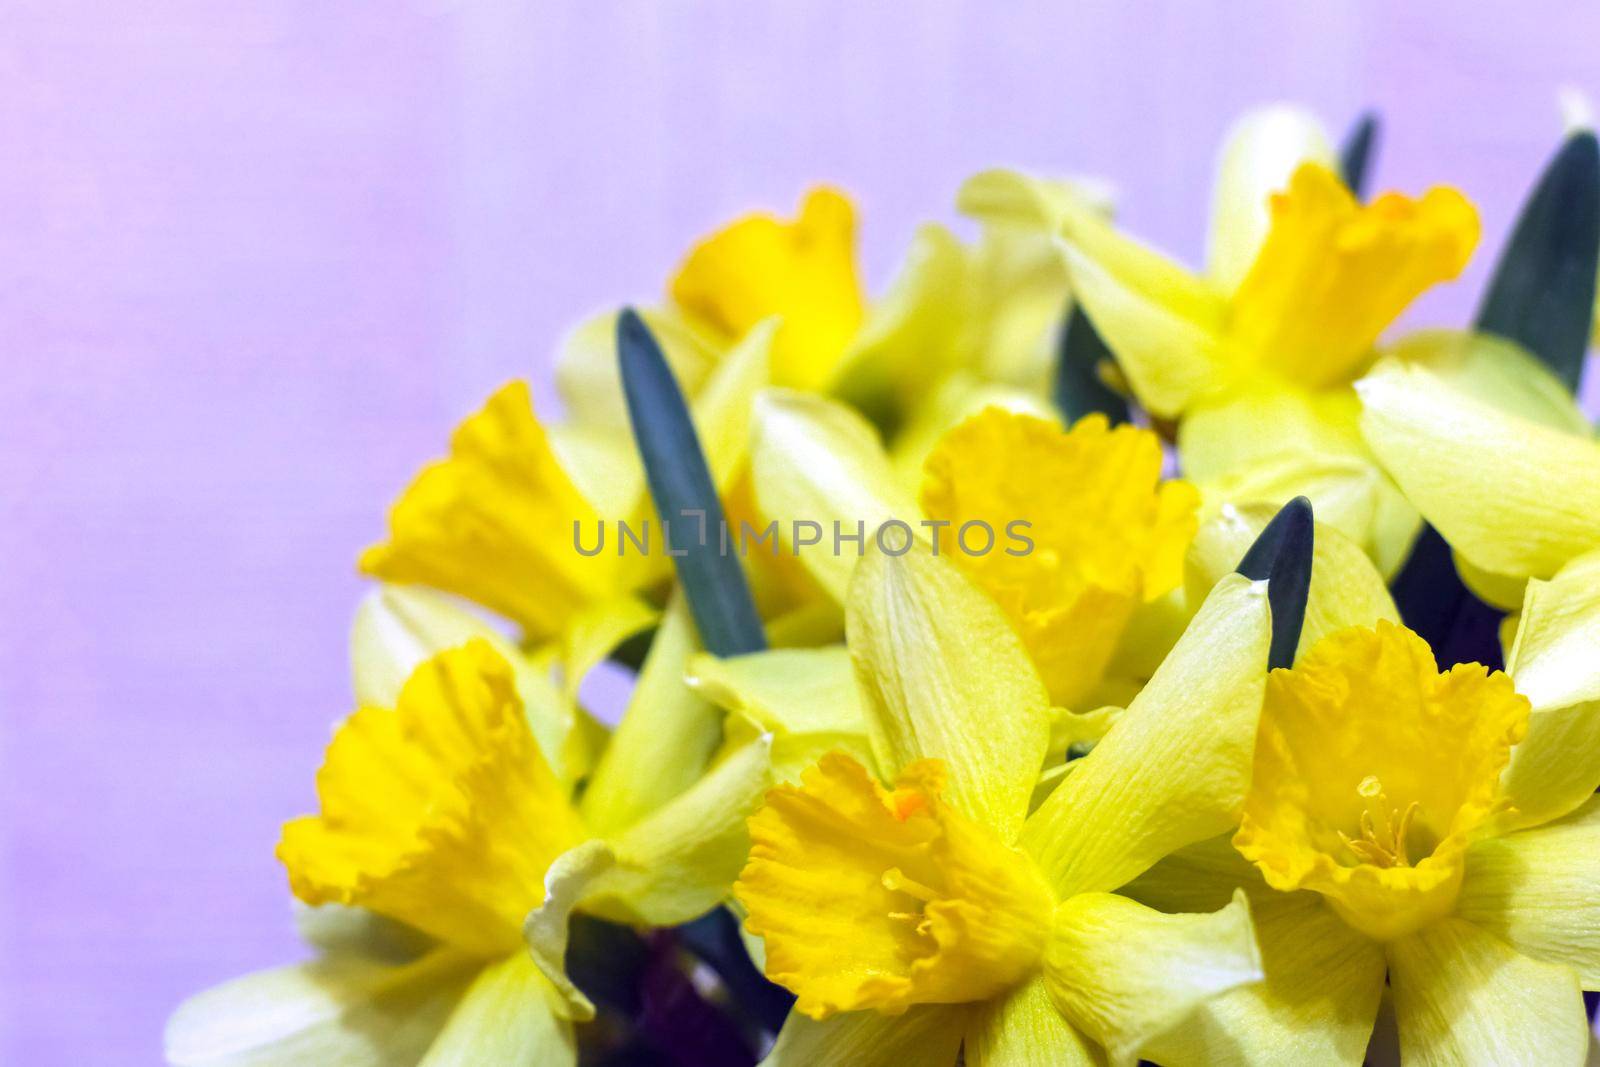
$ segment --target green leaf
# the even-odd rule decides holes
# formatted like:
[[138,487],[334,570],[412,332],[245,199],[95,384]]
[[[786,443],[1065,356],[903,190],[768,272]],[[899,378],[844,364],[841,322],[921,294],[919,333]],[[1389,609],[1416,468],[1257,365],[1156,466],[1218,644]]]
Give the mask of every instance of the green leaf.
[[684,398],[659,346],[640,316],[629,307],[617,317],[617,342],[620,371],[632,429],[658,516],[669,525],[667,542],[704,647],[717,656],[733,656],[766,648],[763,628],[738,558],[731,547],[723,548],[724,513]]
[[1314,541],[1314,524],[1312,508],[1307,498],[1300,496],[1285,504],[1262,531],[1238,565],[1237,571],[1251,580],[1268,580],[1268,600],[1272,615],[1272,635],[1267,669],[1292,667],[1303,626],[1311,577]]
[[1575,393],[1579,387],[1592,324],[1600,243],[1600,149],[1593,132],[1585,130],[1572,134],[1547,167],[1522,210],[1511,237],[1500,258],[1477,317],[1478,328],[1515,341],[1535,354]]
[[1060,335],[1054,398],[1069,425],[1086,415],[1097,412],[1105,414],[1113,424],[1129,422],[1129,408],[1125,398],[1110,388],[1101,378],[1098,368],[1113,361],[1112,353],[1080,307],[1075,304]]
[[1379,129],[1379,118],[1376,112],[1368,111],[1361,116],[1344,141],[1340,153],[1340,168],[1343,179],[1358,200],[1364,200]]

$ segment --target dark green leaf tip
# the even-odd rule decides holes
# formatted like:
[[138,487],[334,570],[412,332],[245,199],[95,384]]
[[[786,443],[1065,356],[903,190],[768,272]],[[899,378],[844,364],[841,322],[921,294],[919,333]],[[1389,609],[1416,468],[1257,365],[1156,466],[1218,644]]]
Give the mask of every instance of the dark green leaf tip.
[[1113,359],[1112,353],[1080,306],[1074,305],[1061,332],[1058,347],[1055,383],[1055,399],[1068,425],[1091,413],[1103,413],[1113,425],[1129,421],[1129,408],[1126,399],[1113,390],[1101,379],[1098,368]]
[[1585,130],[1572,134],[1549,163],[1523,207],[1486,292],[1477,317],[1478,328],[1515,341],[1539,357],[1575,394],[1579,387],[1592,325],[1597,269],[1600,258],[1600,146],[1593,132]]
[[1347,136],[1341,148],[1340,163],[1342,177],[1357,199],[1364,199],[1375,151],[1380,125],[1378,113],[1369,110],[1362,114]]
[[1272,632],[1267,669],[1292,667],[1303,627],[1311,578],[1314,541],[1314,519],[1310,501],[1302,495],[1285,504],[1262,531],[1240,562],[1236,571],[1251,580],[1268,580],[1268,599],[1272,617]]
[[658,516],[668,525],[670,538],[664,534],[704,647],[718,656],[736,655],[765,649],[764,632],[737,555],[731,547],[724,547],[725,516],[683,395],[658,343],[641,317],[629,307],[618,315],[616,336],[620,372],[632,429]]

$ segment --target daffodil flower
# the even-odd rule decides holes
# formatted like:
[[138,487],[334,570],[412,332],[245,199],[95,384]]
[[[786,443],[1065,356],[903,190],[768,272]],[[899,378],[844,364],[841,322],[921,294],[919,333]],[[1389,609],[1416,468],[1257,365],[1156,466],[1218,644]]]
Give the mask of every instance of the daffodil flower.
[[[773,389],[757,399],[752,463],[761,511],[783,521],[802,517],[872,531],[891,519],[908,524],[919,536],[935,530],[939,552],[957,561],[1007,612],[1039,670],[1055,705],[1081,712],[1127,700],[1172,644],[1189,614],[1180,592],[1184,554],[1195,529],[1198,494],[1183,480],[1161,480],[1161,444],[1152,432],[1131,426],[1109,427],[1102,416],[1088,416],[1066,431],[1054,420],[988,407],[945,433],[926,460],[920,500],[905,492],[873,429],[842,404]],[[1033,547],[1022,555],[1007,553],[999,543],[980,554],[961,550],[962,526],[977,522],[1002,539],[1012,521],[1025,521]],[[842,603],[859,554],[849,551],[801,556],[819,584]]]
[[763,946],[767,974],[796,993],[797,1004],[767,1061],[771,1064],[954,1065],[959,1049],[972,1067],[1042,1063],[1126,1063],[1208,997],[1259,977],[1248,911],[1241,900],[1204,915],[1162,915],[1113,892],[1171,851],[1230,826],[1245,789],[1270,632],[1265,586],[1234,574],[1217,586],[1171,655],[1119,722],[1030,815],[1030,804],[1049,735],[1047,692],[1005,614],[947,558],[919,551],[894,558],[872,550],[856,570],[848,599],[849,646],[862,695],[871,758],[833,752],[803,773],[798,783],[776,787],[751,819],[751,857],[734,890]]
[[[1185,473],[1223,502],[1277,502],[1294,493],[1307,493],[1319,511],[1364,545],[1388,574],[1402,562],[1417,528],[1416,514],[1373,466],[1356,427],[1359,404],[1348,386],[1372,362],[1376,339],[1419,294],[1460,274],[1479,240],[1476,209],[1455,188],[1435,187],[1417,199],[1389,192],[1362,206],[1336,175],[1326,139],[1311,118],[1281,107],[1249,116],[1238,125],[1223,152],[1206,274],[1197,274],[1123,236],[1071,198],[1047,197],[1026,178],[995,171],[971,179],[961,194],[970,211],[984,218],[1026,220],[1058,236],[1075,295],[1113,352],[1136,397],[1155,417],[1178,420],[1178,442]],[[1350,497],[1360,495],[1366,503],[1352,511]]]
[[[541,739],[563,737],[571,725],[539,721],[564,700],[535,666],[520,664],[502,640],[471,633],[463,645],[432,650],[472,629],[445,604],[391,590],[357,625],[357,690],[378,701],[391,691],[396,667],[412,654],[425,654],[388,703],[365,703],[338,728],[318,777],[321,812],[287,823],[278,849],[296,898],[312,907],[350,909],[414,933],[401,954],[342,945],[311,963],[247,976],[197,996],[180,1008],[168,1026],[167,1059],[178,1066],[265,1063],[574,1063],[572,1021],[592,1017],[593,1007],[564,974],[565,922],[574,909],[641,925],[685,922],[723,900],[748,851],[745,819],[770,781],[765,738],[724,744],[720,714],[678,682],[694,648],[692,624],[680,603],[670,603],[625,717],[594,764],[581,795],[557,773]],[[523,693],[543,694],[538,705],[525,704]]]
[[1192,1025],[1157,1042],[1151,1054],[1174,1065],[1228,1062],[1362,1062],[1388,978],[1404,1062],[1428,1064],[1582,1064],[1590,1044],[1580,989],[1600,985],[1600,915],[1592,890],[1600,847],[1600,814],[1593,793],[1600,780],[1600,675],[1566,626],[1575,605],[1594,602],[1592,587],[1531,593],[1509,676],[1468,663],[1441,674],[1425,641],[1391,621],[1337,630],[1269,679],[1251,788],[1232,852],[1222,840],[1187,851],[1128,889],[1133,896],[1165,908],[1200,908],[1243,887],[1250,895],[1266,971],[1265,983],[1231,992],[1202,1006]]

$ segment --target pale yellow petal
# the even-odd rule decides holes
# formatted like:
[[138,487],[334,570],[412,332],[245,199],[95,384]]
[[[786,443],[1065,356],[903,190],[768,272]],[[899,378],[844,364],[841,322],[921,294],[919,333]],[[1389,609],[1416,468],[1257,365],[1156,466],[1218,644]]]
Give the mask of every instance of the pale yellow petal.
[[1104,1061],[1101,1050],[1062,1016],[1051,1001],[1047,984],[1042,976],[1036,976],[1005,995],[974,1006],[963,1051],[966,1067],[1033,1067],[1047,1063],[1053,1067],[1099,1067]]
[[674,595],[657,630],[627,706],[579,802],[587,824],[599,835],[609,835],[633,824],[698,780],[721,739],[721,714],[683,683],[683,673],[690,656],[698,650],[697,639],[686,602],[681,594]]
[[476,977],[418,1067],[477,1067],[488,1064],[570,1067],[576,1063],[577,1051],[570,1023],[555,1011],[557,993],[526,954],[517,951],[505,959],[489,965]]
[[975,176],[962,187],[961,209],[982,219],[1038,228],[1060,238],[1073,293],[1117,358],[1140,401],[1157,416],[1175,416],[1197,398],[1220,384],[1225,368],[1220,336],[1226,319],[1226,302],[1221,292],[1180,265],[1120,234],[1079,196],[1013,172],[993,171]]
[[1425,369],[1440,377],[1452,389],[1503,411],[1566,432],[1590,437],[1591,424],[1567,386],[1531,353],[1509,340],[1490,334],[1458,330],[1431,329],[1411,333],[1383,349],[1381,354]]
[[[901,489],[874,430],[855,412],[825,398],[771,389],[757,399],[752,466],[760,514],[777,523],[776,539],[759,544],[750,539],[747,550],[750,555],[770,551],[795,553],[810,574],[837,602],[845,601],[850,578],[862,551],[857,542],[831,543],[836,532],[870,541],[881,524],[893,517],[914,525],[920,514],[915,499]],[[807,548],[794,544],[795,523],[815,523],[817,544]]]
[[668,926],[684,923],[708,911],[725,898],[749,855],[747,819],[757,808],[771,783],[769,740],[761,736],[732,751],[689,788],[607,842],[615,861],[605,876],[587,887],[583,909],[599,916],[636,925]]
[[1461,1064],[1493,1064],[1497,1067],[1582,1066],[1589,1046],[1587,1019],[1577,977],[1569,968],[1530,960],[1490,934],[1461,919],[1448,918],[1387,946],[1403,1062],[1421,1067],[1457,1067]]
[[899,1015],[887,1016],[874,1011],[850,1012],[819,1021],[792,1011],[780,1032],[775,1046],[762,1061],[762,1067],[816,1067],[835,1064],[856,1067],[955,1067],[970,1011],[965,1006],[931,1005],[914,1007]]
[[761,727],[775,733],[834,733],[865,732],[865,720],[849,652],[842,644],[822,648],[776,649],[723,659],[703,652],[690,658],[685,681],[693,689],[722,708],[741,713]]
[[1514,750],[1503,783],[1507,795],[1516,808],[1513,819],[1525,826],[1556,818],[1574,809],[1600,787],[1600,664],[1594,651],[1600,638],[1600,553],[1591,553],[1568,564],[1551,581],[1530,580],[1508,666],[1519,690],[1533,705],[1526,738]]
[[1381,947],[1349,927],[1311,894],[1274,894],[1252,897],[1252,915],[1266,980],[1232,989],[1203,1003],[1183,1025],[1167,1032],[1149,1046],[1149,1056],[1171,1067],[1246,1067],[1251,1064],[1340,1064],[1356,1067],[1363,1062],[1385,984],[1386,961]]
[[1045,962],[1045,980],[1053,1002],[1072,1024],[1100,1043],[1113,1067],[1132,1065],[1151,1042],[1181,1022],[1209,998],[1263,977],[1248,905],[1241,892],[1222,910],[1207,914],[1163,914],[1124,897],[1106,893],[1082,893],[1068,899],[1058,907]]
[[1600,879],[1600,798],[1592,797],[1577,810],[1556,822],[1478,843],[1470,849],[1456,915],[1503,939],[1518,951],[1534,959],[1571,966],[1586,988],[1600,988]]
[[479,963],[443,950],[408,965],[393,966],[355,957],[334,957],[247,975],[190,997],[172,1014],[165,1031],[165,1058],[172,1067],[282,1067],[287,1064],[327,1064],[342,1067],[390,1067],[397,1063],[415,1063],[424,1054],[478,970]]
[[1233,573],[1216,586],[1170,656],[1116,724],[1029,819],[1021,842],[1040,862],[1060,895],[1117,888],[1177,848],[1214,836],[1233,825],[1249,782],[1251,758],[1265,681],[1271,621],[1265,586]]
[[1357,385],[1364,404],[1362,428],[1371,448],[1422,513],[1464,558],[1483,570],[1507,576],[1550,577],[1565,563],[1600,544],[1600,444],[1502,411],[1454,391],[1428,370],[1391,362],[1382,365]]
[[626,640],[653,626],[660,617],[660,610],[637,597],[625,596],[596,602],[577,612],[562,635],[561,662],[562,688],[567,700],[576,700],[579,686],[590,671]]
[[946,558],[915,545],[905,556],[888,556],[872,550],[857,568],[847,607],[848,640],[864,698],[868,732],[881,769],[891,775],[918,759],[936,758],[947,764],[951,803],[1010,842],[1021,827],[1048,742],[1049,704],[1042,682],[1003,612]]
[[1247,274],[1267,236],[1271,220],[1270,197],[1285,188],[1298,165],[1309,160],[1331,168],[1336,165],[1333,149],[1322,125],[1310,112],[1292,105],[1280,104],[1253,109],[1236,121],[1230,129],[1219,157],[1208,232],[1207,271],[1212,281],[1222,290],[1231,292]]

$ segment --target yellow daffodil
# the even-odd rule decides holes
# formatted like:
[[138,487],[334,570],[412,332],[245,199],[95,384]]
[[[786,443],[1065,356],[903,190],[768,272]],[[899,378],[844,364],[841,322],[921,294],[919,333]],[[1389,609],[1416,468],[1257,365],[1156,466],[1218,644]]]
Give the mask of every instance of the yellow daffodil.
[[[1391,572],[1404,558],[1417,526],[1415,513],[1372,465],[1356,426],[1359,404],[1348,386],[1372,361],[1378,336],[1423,290],[1459,275],[1479,239],[1476,210],[1456,189],[1437,186],[1416,199],[1389,192],[1362,206],[1334,172],[1326,140],[1313,120],[1289,109],[1274,109],[1247,117],[1236,129],[1222,155],[1207,273],[1200,276],[1120,234],[1073,200],[1047,197],[1025,178],[998,171],[970,180],[962,197],[979,217],[1028,220],[1058,237],[1076,296],[1109,345],[1137,398],[1154,416],[1178,420],[1178,442],[1185,473],[1222,501],[1275,503],[1304,492]],[[1348,497],[1366,496],[1364,509],[1351,511]],[[1344,497],[1339,508],[1324,507],[1330,497]]]
[[1600,446],[1586,417],[1558,381],[1528,358],[1515,376],[1446,380],[1424,368],[1395,361],[1381,364],[1357,385],[1363,405],[1361,425],[1368,444],[1401,488],[1452,546],[1467,582],[1484,598],[1503,607],[1517,607],[1527,578],[1549,579],[1600,550]]
[[1229,826],[1245,789],[1270,628],[1264,585],[1233,575],[1218,585],[1169,658],[1119,722],[1030,815],[1030,802],[1049,741],[1049,698],[1009,620],[948,558],[921,550],[894,557],[872,550],[854,573],[848,604],[849,647],[862,695],[869,754],[829,753],[790,784],[774,788],[751,821],[752,854],[734,890],[764,948],[767,973],[798,995],[768,1064],[954,1065],[960,1052],[973,1067],[1034,1063],[1126,1063],[1207,997],[1257,978],[1257,959],[1247,910],[1241,900],[1204,915],[1165,916],[1112,892],[1168,853]]
[[1583,1064],[1589,1043],[1580,989],[1600,985],[1600,912],[1592,892],[1600,835],[1593,790],[1600,781],[1600,677],[1587,654],[1575,656],[1567,623],[1575,606],[1595,601],[1591,586],[1531,592],[1509,676],[1469,663],[1440,674],[1426,642],[1393,622],[1335,630],[1268,682],[1252,784],[1232,852],[1223,839],[1184,852],[1128,889],[1130,895],[1165,908],[1200,908],[1242,888],[1250,895],[1266,971],[1265,983],[1231,992],[1202,1005],[1191,1026],[1156,1043],[1151,1052],[1162,1063],[1362,1062],[1388,979],[1404,1062],[1434,1064]]
[[[391,589],[357,621],[357,690],[370,698],[338,728],[318,777],[321,812],[286,824],[278,851],[297,899],[319,908],[353,909],[411,932],[403,954],[342,946],[313,963],[248,976],[196,997],[177,1011],[168,1030],[168,1061],[186,1066],[271,1062],[451,1063],[574,1063],[571,1024],[594,1011],[564,973],[565,922],[574,909],[642,925],[685,922],[721,901],[748,852],[746,817],[770,782],[766,738],[723,744],[720,714],[677,682],[694,647],[692,626],[681,604],[670,604],[625,717],[589,773],[580,797],[541,742],[570,735],[570,721],[541,721],[566,698],[502,640],[479,635],[447,601]],[[423,656],[395,692],[395,671],[411,656]],[[466,644],[434,650],[465,635]]]
[[[1130,426],[1110,428],[1101,416],[1089,416],[1067,431],[1051,420],[995,408],[986,409],[944,434],[927,458],[920,501],[905,492],[873,429],[843,405],[774,389],[757,400],[752,460],[762,511],[783,521],[798,517],[870,532],[891,519],[904,523],[919,537],[936,534],[941,553],[957,561],[1007,612],[1042,674],[1054,704],[1077,711],[1125,701],[1159,661],[1188,617],[1180,590],[1184,551],[1195,529],[1198,494],[1184,481],[1161,481],[1162,447],[1153,432]],[[842,602],[860,551],[845,549],[800,557],[821,586]],[[1020,520],[1033,549],[1022,552],[1006,540],[1007,528]],[[984,530],[994,531],[995,543],[986,547]],[[1123,639],[1137,632],[1137,649]]]

